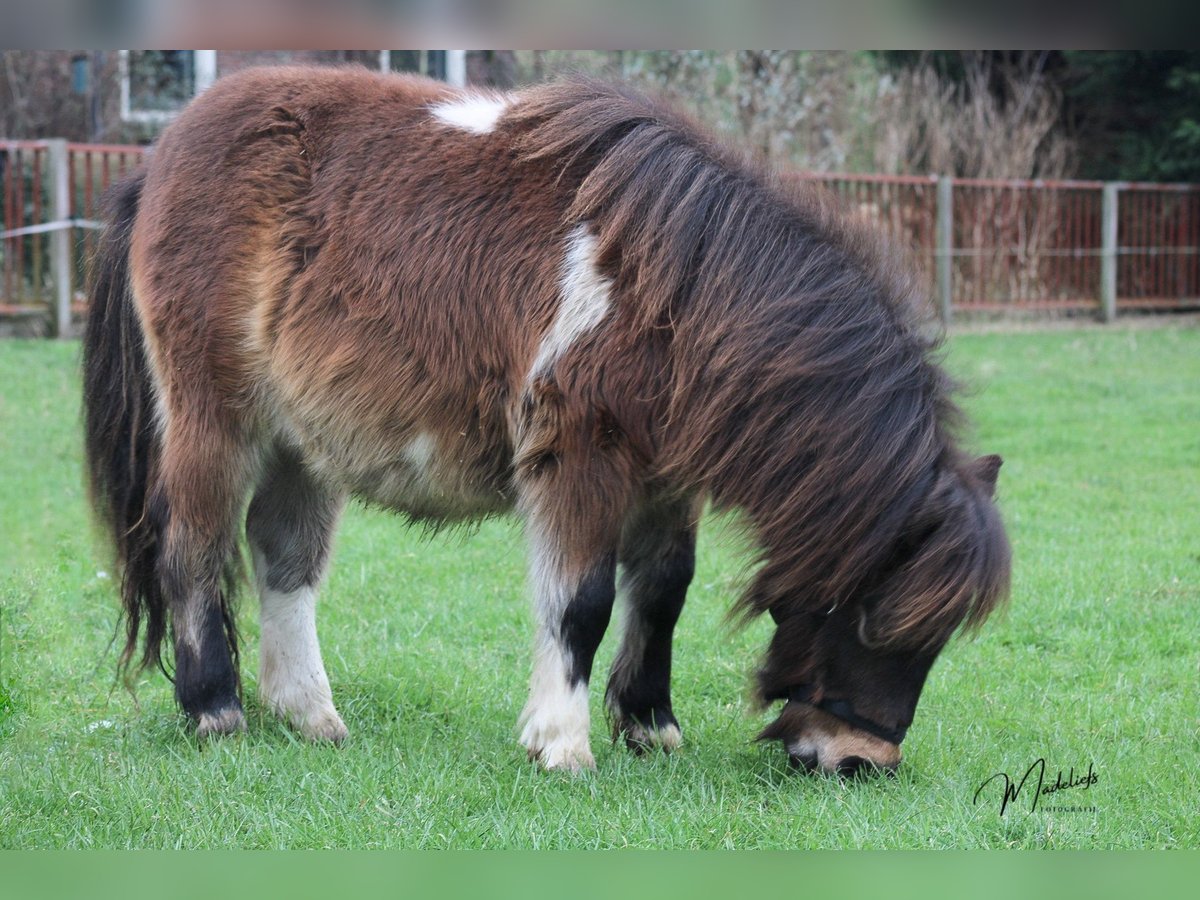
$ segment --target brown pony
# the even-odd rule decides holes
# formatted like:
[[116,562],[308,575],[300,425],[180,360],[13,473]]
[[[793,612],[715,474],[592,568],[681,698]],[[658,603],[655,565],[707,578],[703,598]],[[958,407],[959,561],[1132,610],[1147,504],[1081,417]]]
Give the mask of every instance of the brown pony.
[[1008,589],[1010,552],[992,496],[1000,459],[966,457],[955,444],[956,409],[917,310],[924,307],[904,273],[810,189],[783,185],[677,114],[624,88],[577,80],[506,94],[456,91],[429,80],[351,70],[283,68],[238,73],[204,92],[163,135],[145,170],[119,188],[95,276],[85,346],[87,452],[94,502],[113,536],[122,568],[129,666],[144,632],[140,664],[164,666],[162,640],[171,633],[176,697],[203,735],[244,729],[230,584],[243,514],[261,598],[261,697],[309,739],[344,738],[315,634],[315,599],[340,511],[351,493],[434,524],[519,509],[527,528],[538,629],[521,742],[546,768],[590,767],[588,682],[622,569],[626,627],[606,691],[614,732],[636,749],[680,743],[669,692],[672,635],[692,574],[701,503],[742,511],[762,556],[740,609],[747,617],[769,611],[777,626],[756,686],[761,702],[787,701],[765,736],[782,739],[795,762],[829,771],[894,766],[929,667],[954,630],[980,623]]

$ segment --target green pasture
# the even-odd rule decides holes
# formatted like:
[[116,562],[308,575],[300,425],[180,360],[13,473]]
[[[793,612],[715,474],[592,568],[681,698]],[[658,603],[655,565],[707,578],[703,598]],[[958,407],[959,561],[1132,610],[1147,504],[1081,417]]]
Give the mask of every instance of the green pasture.
[[[249,733],[201,745],[191,736],[162,675],[143,675],[134,697],[115,681],[116,603],[112,569],[87,517],[80,466],[78,344],[0,341],[0,848],[93,847],[528,847],[787,848],[820,847],[1171,847],[1200,843],[1200,328],[1117,326],[958,334],[948,344],[948,365],[972,386],[964,402],[976,424],[972,447],[1005,456],[998,494],[1015,548],[1012,604],[975,639],[951,643],[931,673],[897,778],[852,782],[791,772],[780,747],[751,740],[765,720],[746,701],[749,674],[767,638],[766,622],[734,632],[722,620],[741,582],[743,551],[714,521],[702,532],[698,573],[678,633],[674,695],[685,743],[674,755],[636,758],[608,741],[599,683],[592,686],[595,772],[576,777],[538,772],[516,743],[515,721],[524,699],[532,634],[520,530],[511,520],[429,538],[383,512],[355,507],[345,517],[320,613],[321,636],[334,694],[352,736],[341,748],[303,744],[255,705],[255,602],[242,602]],[[1093,772],[1096,783],[1043,795],[1034,811],[1030,785],[1000,815],[1002,778],[975,792],[988,777],[1003,771],[1018,780],[1041,758],[1048,783]],[[601,682],[614,649],[615,626],[595,668]]]

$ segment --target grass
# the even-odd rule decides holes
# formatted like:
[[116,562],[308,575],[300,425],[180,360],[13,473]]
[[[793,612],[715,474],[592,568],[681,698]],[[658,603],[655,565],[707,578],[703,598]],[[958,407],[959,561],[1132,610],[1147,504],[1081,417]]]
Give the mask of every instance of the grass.
[[[968,400],[979,450],[1004,454],[1000,496],[1016,552],[1012,606],[975,640],[953,642],[931,672],[897,779],[857,783],[792,773],[780,748],[751,742],[762,721],[745,704],[747,677],[768,633],[765,623],[732,633],[721,622],[739,584],[740,552],[711,527],[702,532],[698,574],[679,630],[675,695],[686,744],[672,756],[636,759],[606,741],[597,684],[593,704],[597,773],[577,777],[537,772],[516,745],[514,723],[523,702],[531,636],[519,528],[508,521],[487,522],[475,533],[424,538],[385,513],[356,507],[347,514],[323,600],[321,634],[335,697],[353,735],[341,749],[304,745],[249,701],[250,733],[201,746],[188,733],[161,675],[142,679],[135,698],[114,683],[116,603],[112,578],[86,516],[79,461],[77,345],[0,341],[0,847],[1158,847],[1199,845],[1200,695],[1197,691],[1200,617],[1200,328],[1118,328],[956,335],[949,348],[950,367],[977,387]],[[993,772],[1021,775],[1039,757],[1054,772],[1095,768],[1096,784],[1043,798],[1033,813],[1026,793],[1000,817],[998,786],[973,805],[975,790]],[[256,660],[253,600],[245,602],[242,621],[249,640],[243,667],[251,698]],[[610,634],[596,668],[603,674],[613,651]],[[1052,812],[1049,806],[1083,806],[1087,812]]]

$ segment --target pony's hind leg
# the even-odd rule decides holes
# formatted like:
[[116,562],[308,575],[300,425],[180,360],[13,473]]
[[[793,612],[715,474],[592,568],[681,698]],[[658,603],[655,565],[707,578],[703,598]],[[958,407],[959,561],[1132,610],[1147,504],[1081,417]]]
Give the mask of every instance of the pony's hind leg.
[[176,698],[186,713],[195,721],[198,737],[245,730],[245,720],[240,700],[237,640],[231,597],[237,575],[237,515],[247,493],[253,461],[247,442],[240,435],[177,409],[166,428],[161,466],[147,503],[147,514],[155,520],[160,542],[158,577],[171,614],[175,669],[174,676]]
[[689,500],[662,500],[645,503],[628,521],[623,532],[619,560],[623,569],[621,585],[626,604],[622,644],[614,662],[606,693],[606,703],[612,723],[614,740],[624,734],[627,745],[638,753],[654,746],[671,751],[681,742],[681,732],[671,707],[670,686],[673,632],[694,572],[697,505]]
[[317,637],[315,615],[317,590],[327,563],[332,536],[345,496],[316,480],[293,451],[280,449],[270,458],[247,515],[247,537],[251,547],[259,592],[261,633],[259,675],[259,694],[265,705],[311,740],[342,741],[348,732],[334,705]]

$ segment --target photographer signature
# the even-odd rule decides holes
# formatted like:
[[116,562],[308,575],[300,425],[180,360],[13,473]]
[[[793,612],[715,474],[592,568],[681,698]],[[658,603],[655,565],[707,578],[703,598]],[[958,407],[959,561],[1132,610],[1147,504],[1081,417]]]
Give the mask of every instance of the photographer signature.
[[1039,758],[1028,769],[1019,782],[1015,782],[1007,773],[999,772],[986,779],[979,787],[974,796],[973,805],[977,805],[981,794],[987,786],[998,779],[1003,779],[1003,792],[1001,796],[1000,814],[1002,817],[1010,801],[1016,801],[1034,771],[1038,770],[1037,785],[1033,792],[1030,812],[1036,811],[1041,796],[1049,796],[1059,791],[1074,788],[1088,789],[1098,781],[1093,764],[1089,763],[1087,774],[1077,778],[1072,766],[1065,781],[1060,768],[1053,783],[1047,784],[1045,780],[1046,763],[1044,758]]

